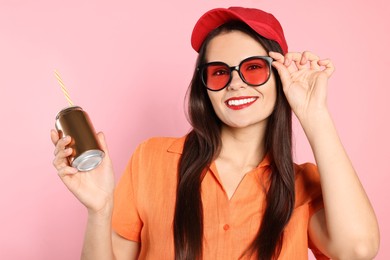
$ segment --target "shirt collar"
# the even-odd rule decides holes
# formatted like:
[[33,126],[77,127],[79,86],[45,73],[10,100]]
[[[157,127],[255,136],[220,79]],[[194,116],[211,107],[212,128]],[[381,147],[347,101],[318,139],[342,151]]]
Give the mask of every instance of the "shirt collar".
[[167,151],[170,152],[180,154],[182,154],[184,146],[185,141],[187,136],[183,136],[183,137],[178,138],[175,140],[173,142],[168,148]]
[[260,163],[257,168],[264,167],[266,167],[270,165],[271,164],[270,155],[268,154],[266,154],[262,161]]
[[[177,139],[169,146],[168,151],[169,152],[180,154],[182,154],[184,146],[185,141],[187,136],[184,136]],[[267,154],[260,163],[257,168],[269,166],[271,163],[270,156],[271,155]]]

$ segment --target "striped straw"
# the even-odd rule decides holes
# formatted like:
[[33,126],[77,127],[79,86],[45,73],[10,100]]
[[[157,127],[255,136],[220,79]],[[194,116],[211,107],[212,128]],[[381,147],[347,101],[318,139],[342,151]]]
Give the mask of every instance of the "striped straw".
[[70,106],[73,106],[73,103],[69,95],[68,91],[63,82],[62,79],[59,74],[56,70],[54,70],[55,78],[56,76],[57,80],[61,87],[61,89]]

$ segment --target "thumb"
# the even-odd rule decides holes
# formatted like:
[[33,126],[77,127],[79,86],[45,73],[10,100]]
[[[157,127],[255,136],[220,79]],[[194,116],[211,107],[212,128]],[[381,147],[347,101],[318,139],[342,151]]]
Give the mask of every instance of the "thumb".
[[97,133],[98,140],[104,153],[108,155],[108,147],[106,142],[105,137],[103,132],[98,132],[100,133]]
[[283,87],[284,88],[290,85],[292,80],[291,79],[291,75],[289,71],[285,65],[277,61],[273,61],[275,62],[272,62],[272,66],[276,69],[280,77]]

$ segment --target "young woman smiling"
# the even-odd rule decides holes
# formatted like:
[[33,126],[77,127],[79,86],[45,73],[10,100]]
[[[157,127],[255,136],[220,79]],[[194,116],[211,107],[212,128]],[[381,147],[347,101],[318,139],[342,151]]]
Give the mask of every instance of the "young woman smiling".
[[[141,144],[135,151],[114,192],[114,177],[107,148],[102,132],[98,135],[106,154],[102,164],[95,170],[81,173],[67,164],[66,157],[71,153],[69,137],[59,140],[57,132],[52,131],[52,141],[56,146],[54,164],[64,183],[87,208],[89,213],[82,259],[305,259],[309,258],[307,252],[309,246],[318,259],[371,259],[376,255],[379,244],[378,224],[368,198],[341,143],[327,107],[326,99],[328,79],[334,71],[332,62],[307,51],[302,53],[289,52],[282,28],[274,16],[261,10],[238,7],[212,9],[199,19],[192,33],[192,46],[199,54],[195,71],[189,90],[189,116],[193,129],[182,138],[152,138]],[[292,159],[291,122],[292,112],[296,115],[311,145],[317,164],[294,164]]]

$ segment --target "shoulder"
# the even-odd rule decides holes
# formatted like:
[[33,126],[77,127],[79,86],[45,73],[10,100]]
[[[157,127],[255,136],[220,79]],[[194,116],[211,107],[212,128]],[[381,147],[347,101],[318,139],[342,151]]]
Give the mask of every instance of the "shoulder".
[[306,182],[309,181],[314,181],[318,179],[319,178],[318,169],[316,165],[312,163],[295,164],[294,162],[294,168],[296,179],[296,181]]
[[176,167],[181,155],[186,137],[184,136],[179,138],[175,137],[156,137],[150,138],[146,140],[139,144],[132,155],[128,166],[128,170],[132,170],[134,175],[141,172],[145,175],[149,172],[159,172],[169,167]]
[[122,175],[122,179],[127,180],[126,182],[130,182],[137,185],[134,186],[140,186],[143,181],[146,185],[152,178],[154,183],[156,180],[156,176],[163,176],[172,175],[172,172],[176,172],[177,166],[180,159],[182,149],[185,140],[185,136],[180,138],[170,137],[155,137],[147,139],[140,143],[135,150],[130,158]]
[[183,149],[186,136],[182,136],[184,137],[153,137],[146,140],[139,144],[137,148],[136,149],[135,153],[140,153],[144,155],[150,154],[161,153],[177,153],[181,154]]
[[309,203],[322,195],[321,189],[320,177],[317,166],[312,163],[305,163],[303,164],[294,164],[295,176],[295,180],[296,200],[297,206],[304,204]]

